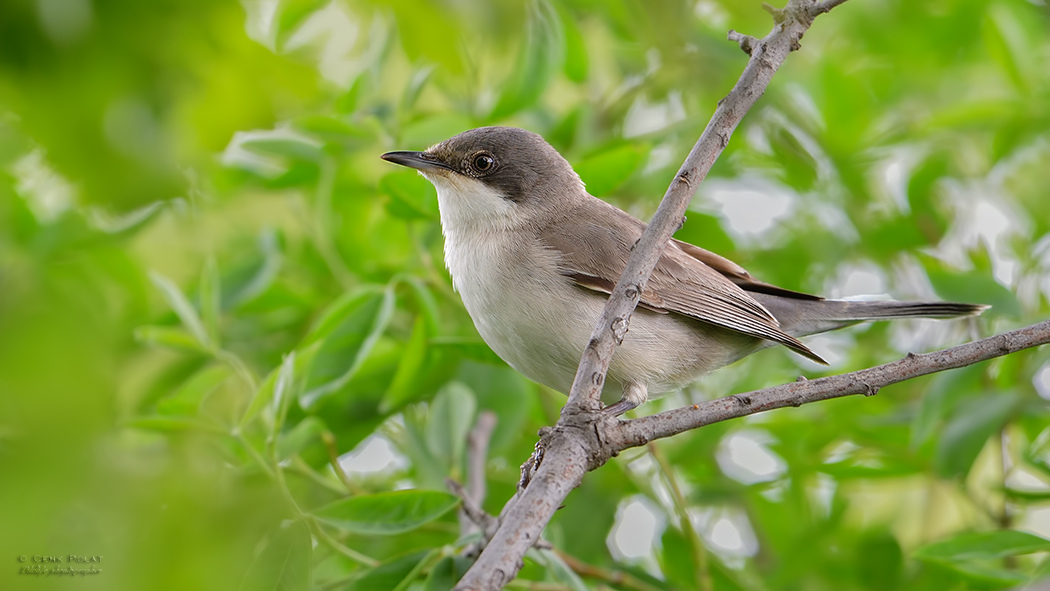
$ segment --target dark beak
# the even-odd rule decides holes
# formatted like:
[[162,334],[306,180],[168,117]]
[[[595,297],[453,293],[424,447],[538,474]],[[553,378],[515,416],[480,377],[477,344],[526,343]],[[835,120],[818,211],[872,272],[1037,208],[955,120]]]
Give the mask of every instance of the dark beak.
[[383,154],[381,158],[390,162],[419,170],[425,172],[434,172],[451,170],[450,167],[436,158],[424,152],[400,151],[394,151]]

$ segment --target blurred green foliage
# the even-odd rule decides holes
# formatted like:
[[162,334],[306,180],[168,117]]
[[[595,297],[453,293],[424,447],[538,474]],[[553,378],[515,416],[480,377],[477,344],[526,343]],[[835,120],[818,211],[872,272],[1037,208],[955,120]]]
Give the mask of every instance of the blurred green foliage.
[[[592,192],[642,217],[650,216],[675,170],[746,61],[725,30],[763,35],[771,24],[757,2],[438,1],[314,0],[5,0],[0,6],[0,521],[4,589],[448,589],[469,565],[445,478],[466,479],[466,435],[483,409],[499,417],[488,455],[486,509],[495,514],[511,495],[538,428],[553,422],[564,397],[531,384],[501,362],[478,337],[443,268],[435,198],[431,185],[376,158],[389,149],[419,149],[476,125],[511,124],[537,130],[571,160]],[[995,304],[980,320],[865,326],[809,341],[834,364],[825,370],[784,351],[764,351],[643,412],[829,372],[847,371],[1046,318],[1050,313],[1050,15],[1045,2],[1014,0],[855,0],[819,19],[720,157],[678,236],[740,261],[757,277],[791,288],[843,297],[863,290]],[[645,449],[626,454],[586,478],[545,532],[561,553],[530,551],[520,579],[546,582],[544,589],[697,589],[709,579],[716,589],[999,589],[1050,575],[1047,505],[1050,501],[1050,352],[1044,348],[885,389],[878,397],[812,405],[709,427],[659,443],[660,463]],[[74,578],[18,574],[35,556],[103,556],[102,574]],[[382,469],[335,474],[333,455],[350,467],[386,441],[399,459]],[[648,511],[651,540],[626,516]],[[601,575],[616,570],[632,575],[619,583]]]

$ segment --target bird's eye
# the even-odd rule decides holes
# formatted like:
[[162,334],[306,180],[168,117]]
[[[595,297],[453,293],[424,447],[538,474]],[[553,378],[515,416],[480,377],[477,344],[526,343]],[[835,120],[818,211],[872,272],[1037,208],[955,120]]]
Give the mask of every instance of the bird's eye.
[[479,154],[475,156],[472,164],[475,169],[480,172],[486,172],[492,169],[495,165],[495,161],[493,157],[487,154]]

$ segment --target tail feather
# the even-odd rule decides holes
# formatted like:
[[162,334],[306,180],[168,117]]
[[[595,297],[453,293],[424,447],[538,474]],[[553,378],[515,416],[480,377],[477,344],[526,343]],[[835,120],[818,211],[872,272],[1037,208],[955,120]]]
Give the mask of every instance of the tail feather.
[[[849,320],[854,321],[911,318],[949,318],[979,314],[990,306],[985,305],[949,302],[875,301],[850,301],[824,300],[829,305],[829,312],[838,312],[842,320]],[[835,310],[836,304],[844,304],[840,310]]]
[[867,321],[912,318],[951,318],[979,314],[989,307],[985,305],[949,302],[881,301],[804,300],[752,292],[752,296],[765,306],[779,321],[784,332],[796,337],[815,334]]

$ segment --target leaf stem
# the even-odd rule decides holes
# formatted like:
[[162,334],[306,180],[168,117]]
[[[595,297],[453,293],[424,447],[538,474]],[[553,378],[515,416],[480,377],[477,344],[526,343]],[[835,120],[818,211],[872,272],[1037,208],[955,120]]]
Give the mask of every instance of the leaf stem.
[[664,478],[668,484],[679,520],[679,524],[682,531],[690,541],[693,553],[693,560],[696,567],[696,573],[697,588],[701,591],[712,591],[713,585],[710,573],[709,560],[706,546],[693,525],[687,511],[687,504],[673,469],[655,442],[650,442],[647,446],[652,456],[659,466]]

